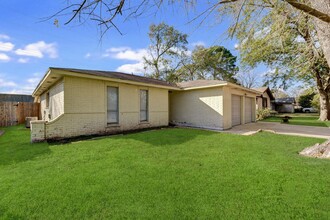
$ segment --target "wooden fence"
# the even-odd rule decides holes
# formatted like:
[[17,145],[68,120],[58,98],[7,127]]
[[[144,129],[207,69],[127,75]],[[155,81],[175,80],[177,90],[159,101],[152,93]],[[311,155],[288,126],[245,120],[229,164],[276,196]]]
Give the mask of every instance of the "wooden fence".
[[9,126],[20,124],[22,124],[25,122],[25,118],[28,117],[36,117],[40,118],[40,104],[38,103],[24,102],[0,102],[0,127]]

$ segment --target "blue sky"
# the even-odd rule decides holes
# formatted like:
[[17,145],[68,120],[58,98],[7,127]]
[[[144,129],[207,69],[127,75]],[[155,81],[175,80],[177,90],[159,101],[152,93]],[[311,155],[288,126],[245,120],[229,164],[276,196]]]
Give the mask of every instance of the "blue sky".
[[[187,23],[208,5],[199,5],[194,9],[190,9],[189,17],[183,5],[168,6],[164,5],[156,14],[150,13],[136,19],[131,19],[123,23],[117,23],[123,35],[112,29],[100,40],[100,34],[94,22],[87,22],[81,25],[74,22],[68,25],[63,25],[66,19],[59,17],[59,28],[53,24],[54,20],[42,21],[42,19],[55,13],[65,6],[67,1],[39,0],[32,1],[24,0],[11,0],[9,1],[1,1],[0,8],[0,93],[30,94],[50,66],[119,71],[138,74],[142,64],[141,60],[149,44],[148,31],[149,25],[153,23],[157,24],[163,21],[168,24],[173,26],[180,31],[189,35],[189,46],[191,50],[197,44],[204,44],[205,46],[222,45],[231,50],[233,54],[237,55],[235,48],[236,40],[227,39],[225,33],[227,26],[227,21],[217,25],[217,18],[212,16],[201,26],[196,23]],[[266,68],[259,68],[257,75],[263,73]]]

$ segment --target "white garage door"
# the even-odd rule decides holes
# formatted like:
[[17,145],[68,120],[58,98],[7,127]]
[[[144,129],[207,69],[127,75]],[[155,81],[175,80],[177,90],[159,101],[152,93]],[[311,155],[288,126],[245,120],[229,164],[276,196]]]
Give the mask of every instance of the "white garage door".
[[245,123],[249,123],[252,122],[252,117],[253,119],[252,114],[253,113],[252,106],[252,102],[253,104],[252,98],[250,98],[246,97],[245,100]]
[[241,97],[236,95],[232,95],[232,126],[238,125],[241,124]]

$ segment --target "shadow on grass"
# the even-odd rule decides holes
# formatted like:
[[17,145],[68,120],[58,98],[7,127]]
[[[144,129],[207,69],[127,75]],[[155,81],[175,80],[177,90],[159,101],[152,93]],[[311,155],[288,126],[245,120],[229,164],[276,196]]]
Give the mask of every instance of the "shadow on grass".
[[[328,122],[319,121],[317,116],[303,116],[305,117],[299,116],[297,116],[289,115],[293,118],[289,120],[289,123],[285,123],[285,124],[298,125],[307,126],[326,127],[330,127],[330,123]],[[273,117],[269,117],[261,121],[270,122],[282,122],[282,120],[281,116],[271,116]]]
[[165,146],[182,144],[190,141],[198,137],[199,136],[209,136],[213,134],[215,134],[211,131],[201,130],[197,129],[185,128],[180,128],[168,127],[170,128],[165,128],[156,130],[152,130],[138,133],[127,136],[123,135],[123,136],[114,137],[117,139],[133,139],[133,140],[142,142],[155,146]]
[[40,155],[46,154],[50,153],[49,145],[46,143],[40,143],[30,144],[30,130],[22,126],[11,126],[13,127],[0,128],[6,132],[0,137],[0,165],[8,165],[22,162],[30,160]]
[[186,132],[177,132],[179,128],[173,127],[168,127],[150,128],[137,130],[127,131],[120,133],[105,135],[103,134],[97,135],[80,136],[76,137],[57,140],[49,140],[47,145],[53,146],[72,143],[76,142],[93,141],[97,140],[110,138],[116,140],[120,139],[124,139],[128,140],[130,139],[147,143],[155,146],[170,145],[175,145],[187,142],[201,135],[211,135],[212,132],[203,130],[191,129],[181,129]]

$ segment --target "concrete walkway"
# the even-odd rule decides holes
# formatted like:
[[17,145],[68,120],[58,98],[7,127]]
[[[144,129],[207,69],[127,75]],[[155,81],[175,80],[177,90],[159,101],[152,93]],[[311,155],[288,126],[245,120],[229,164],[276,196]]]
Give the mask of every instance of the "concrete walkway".
[[236,126],[228,130],[224,131],[225,132],[244,135],[250,135],[256,133],[259,129],[263,130],[278,133],[276,134],[294,135],[298,136],[311,137],[324,138],[329,139],[330,137],[330,128],[328,127],[305,126],[284,124],[273,122],[259,122],[255,123],[250,123]]

